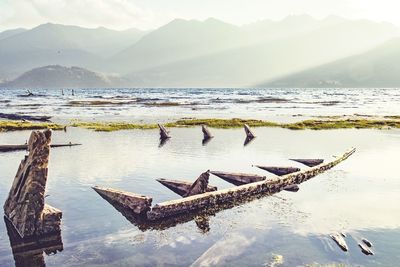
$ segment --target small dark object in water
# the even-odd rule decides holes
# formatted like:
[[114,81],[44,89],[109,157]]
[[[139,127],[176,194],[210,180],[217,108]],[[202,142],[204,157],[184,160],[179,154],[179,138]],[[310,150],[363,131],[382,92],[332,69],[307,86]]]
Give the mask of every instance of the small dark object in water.
[[373,251],[369,248],[363,243],[358,243],[358,245],[360,248],[363,254],[364,253],[366,255],[374,255]]
[[292,159],[290,160],[295,161],[303,164],[309,167],[314,167],[319,165],[323,163],[325,161],[322,159]]
[[248,138],[252,139],[256,137],[255,135],[247,124],[244,124],[244,128],[247,138]]
[[333,233],[335,234],[331,234],[330,236],[342,250],[347,252],[348,251],[348,247],[345,240],[344,240],[343,236],[337,233]]
[[363,242],[369,247],[371,248],[373,245],[370,241],[364,238],[363,237],[362,242]]
[[246,146],[252,142],[255,138],[246,137],[245,141],[244,142],[244,146]]
[[51,117],[52,116],[36,116],[26,115],[12,114],[0,113],[0,118],[3,118],[11,120],[20,120],[37,121],[46,122],[50,121]]
[[224,180],[237,186],[256,182],[262,181],[266,179],[266,178],[267,177],[254,174],[238,173],[234,173],[215,171],[210,171],[210,173]]
[[261,169],[265,170],[278,176],[281,176],[296,172],[300,171],[300,168],[290,167],[275,167],[265,166],[255,165],[255,167],[257,167]]
[[202,131],[204,136],[203,140],[205,140],[213,138],[213,136],[206,125],[202,125]]
[[171,138],[169,134],[169,130],[168,132],[165,127],[163,125],[159,124],[158,125],[158,126],[160,130],[160,139],[163,140]]
[[288,185],[283,188],[283,190],[292,192],[296,192],[299,191],[299,186],[295,184],[291,184],[293,185]]

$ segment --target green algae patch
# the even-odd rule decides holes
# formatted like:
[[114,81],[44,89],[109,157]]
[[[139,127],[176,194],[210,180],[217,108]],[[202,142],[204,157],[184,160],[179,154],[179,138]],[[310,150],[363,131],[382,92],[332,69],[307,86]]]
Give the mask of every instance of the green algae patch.
[[258,120],[244,119],[234,118],[232,119],[196,119],[178,120],[178,121],[166,124],[165,126],[170,127],[176,127],[206,125],[213,128],[236,128],[243,127],[244,123],[252,127],[279,127],[280,124],[272,122]]
[[0,121],[0,132],[16,131],[25,130],[37,130],[46,129],[59,130],[63,130],[65,126],[59,124],[42,122],[38,122],[18,121]]
[[306,120],[301,122],[285,124],[281,124],[281,127],[294,130],[302,130],[306,129],[317,130],[342,129],[349,129],[353,128],[358,129],[375,129],[396,128],[400,128],[400,120],[379,120],[357,119],[349,119],[345,120]]
[[96,131],[109,132],[122,130],[141,129],[143,130],[148,129],[154,129],[159,127],[155,124],[139,124],[123,122],[87,122],[75,121],[70,124],[71,127],[76,127],[94,130]]
[[[380,120],[356,119],[320,120],[308,120],[292,123],[279,123],[261,120],[243,119],[236,118],[232,119],[184,119],[164,124],[164,126],[168,128],[189,127],[193,127],[203,125],[213,128],[229,129],[232,128],[241,128],[245,123],[251,127],[270,127],[283,128],[293,130],[319,130],[342,129],[377,129],[400,128],[400,120],[392,120],[384,119]],[[143,124],[124,122],[87,122],[75,121],[70,124],[70,126],[84,128],[99,131],[109,132],[122,130],[139,129],[143,130],[150,129],[154,129],[158,128],[157,124]]]

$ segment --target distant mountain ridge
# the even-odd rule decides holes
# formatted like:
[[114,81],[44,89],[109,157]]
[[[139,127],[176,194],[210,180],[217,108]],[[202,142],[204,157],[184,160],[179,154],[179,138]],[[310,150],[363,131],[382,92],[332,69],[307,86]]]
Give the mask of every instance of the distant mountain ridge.
[[126,80],[127,86],[138,87],[244,87],[262,84],[331,62],[365,52],[372,48],[400,35],[399,29],[388,23],[380,23],[364,20],[351,20],[332,16],[319,20],[306,15],[287,16],[281,21],[265,20],[242,26],[237,26],[212,18],[203,21],[176,19],[153,31],[145,32],[133,29],[125,31],[116,31],[103,28],[89,29],[80,27],[47,23],[29,30],[19,29],[0,33],[0,80],[10,80],[27,71],[49,65],[77,66],[100,73],[117,73]]
[[67,67],[56,65],[42,67],[33,69],[23,74],[14,80],[0,84],[0,87],[14,88],[87,88],[116,86],[121,81],[118,77],[101,74],[78,67]]
[[400,38],[396,38],[385,43],[367,52],[340,60],[291,75],[286,76],[263,83],[257,85],[257,87],[332,87],[336,88],[355,87],[400,87]]

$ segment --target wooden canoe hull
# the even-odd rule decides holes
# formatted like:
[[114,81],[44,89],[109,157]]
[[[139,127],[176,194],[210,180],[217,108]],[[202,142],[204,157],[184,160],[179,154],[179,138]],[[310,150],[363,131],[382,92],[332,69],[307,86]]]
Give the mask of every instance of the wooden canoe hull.
[[210,171],[210,173],[224,180],[237,186],[262,181],[266,179],[266,177],[264,176],[257,175],[253,174],[237,173],[233,173],[216,171]]

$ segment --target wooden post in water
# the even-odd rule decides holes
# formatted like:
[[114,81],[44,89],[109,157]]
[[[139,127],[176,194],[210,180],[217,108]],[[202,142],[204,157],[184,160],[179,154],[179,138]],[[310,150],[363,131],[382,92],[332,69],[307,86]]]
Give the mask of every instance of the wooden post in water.
[[246,135],[248,139],[252,139],[256,137],[255,135],[247,124],[244,124],[244,128]]
[[39,236],[59,232],[60,228],[62,213],[61,211],[45,204],[45,190],[47,179],[51,137],[51,130],[46,130],[42,132],[38,131],[33,131],[28,142],[28,149],[29,153],[21,162],[16,175],[7,199],[4,205],[4,212],[6,217],[11,223],[22,238],[34,236]]
[[207,140],[211,138],[213,138],[213,136],[206,125],[202,125],[202,131],[204,136],[203,140]]
[[169,133],[163,125],[159,124],[158,125],[158,126],[160,130],[160,138],[161,140],[165,140],[171,138],[171,135],[170,137]]

